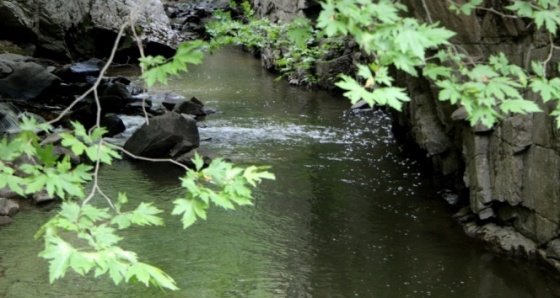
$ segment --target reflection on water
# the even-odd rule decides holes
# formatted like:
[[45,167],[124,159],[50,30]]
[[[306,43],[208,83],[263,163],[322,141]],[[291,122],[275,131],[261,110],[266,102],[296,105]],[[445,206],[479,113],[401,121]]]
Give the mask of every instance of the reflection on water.
[[[322,92],[301,90],[273,80],[272,76],[261,69],[258,61],[247,55],[229,51],[213,55],[203,67],[196,67],[186,78],[173,80],[169,88],[188,97],[197,96],[210,107],[223,111],[201,122],[201,138],[212,138],[201,145],[242,164],[267,164],[272,166],[278,180],[264,183],[256,192],[255,206],[242,208],[234,213],[212,208],[208,220],[183,231],[178,219],[168,215],[165,228],[134,229],[126,232],[123,246],[138,252],[142,260],[163,268],[176,279],[181,290],[171,293],[136,285],[113,286],[106,278],[84,279],[72,274],[49,287],[46,263],[36,257],[42,243],[32,240],[33,234],[53,212],[28,207],[16,217],[15,223],[0,230],[0,297],[418,297],[553,297],[560,293],[559,284],[545,273],[525,263],[494,257],[464,235],[460,227],[450,219],[443,201],[434,198],[435,191],[421,164],[405,155],[390,133],[390,119],[381,112],[357,115],[344,112],[350,106],[345,100]],[[171,201],[183,191],[177,186],[181,170],[168,165],[120,162],[103,170],[101,183],[110,195],[125,189],[132,201],[151,200],[167,211],[172,209]],[[139,123],[134,119],[126,119],[130,123]]]

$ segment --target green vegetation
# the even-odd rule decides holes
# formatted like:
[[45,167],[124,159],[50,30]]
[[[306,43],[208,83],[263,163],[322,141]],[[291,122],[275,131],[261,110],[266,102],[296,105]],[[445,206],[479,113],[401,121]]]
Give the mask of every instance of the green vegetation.
[[[505,17],[532,19],[537,30],[543,30],[549,36],[551,53],[546,61],[533,61],[531,71],[512,65],[503,53],[489,57],[487,61],[476,63],[449,42],[454,33],[436,23],[425,24],[414,18],[406,17],[406,7],[392,0],[325,0],[315,28],[308,20],[299,19],[287,25],[274,24],[265,19],[256,19],[249,3],[243,3],[244,18],[235,20],[227,13],[218,11],[207,29],[215,38],[209,43],[198,41],[183,44],[170,61],[160,57],[142,57],[141,63],[148,88],[157,82],[165,83],[168,77],[187,70],[186,63],[201,63],[204,50],[228,44],[238,44],[263,50],[268,48],[276,51],[275,63],[283,75],[289,77],[307,71],[307,84],[315,81],[311,70],[316,62],[329,51],[341,47],[345,38],[353,38],[370,60],[366,64],[357,65],[357,79],[343,74],[337,84],[353,102],[363,99],[371,105],[388,105],[398,110],[410,99],[406,89],[396,86],[389,68],[395,68],[414,76],[423,75],[433,80],[440,90],[438,99],[465,107],[471,125],[481,123],[489,127],[510,113],[528,113],[540,111],[539,105],[523,97],[528,90],[539,94],[544,102],[560,99],[560,79],[547,76],[547,66],[557,45],[553,44],[560,22],[560,0],[514,1],[506,7],[512,14],[508,15],[486,8]],[[107,273],[115,283],[134,280],[173,290],[177,288],[172,278],[159,269],[139,261],[137,255],[118,246],[120,240],[119,231],[132,226],[164,225],[159,215],[162,211],[151,203],[142,202],[135,208],[126,208],[127,198],[123,192],[114,200],[106,196],[96,182],[101,164],[110,165],[123,149],[105,142],[102,137],[105,130],[99,127],[87,132],[80,123],[75,123],[73,132],[60,133],[62,144],[75,154],[87,157],[90,162],[73,166],[67,156],[55,156],[51,145],[42,146],[38,133],[53,131],[53,122],[40,124],[29,118],[24,118],[19,135],[9,138],[4,136],[0,142],[0,187],[6,186],[23,196],[45,189],[49,195],[55,195],[63,200],[58,214],[44,225],[36,235],[44,239],[45,248],[39,255],[50,261],[50,282],[64,276],[69,269],[83,275],[92,274],[96,277]],[[257,167],[239,168],[218,158],[203,170],[201,157],[195,157],[196,169],[188,169],[180,184],[185,188],[185,197],[175,199],[172,214],[180,216],[184,227],[190,226],[199,218],[206,219],[206,210],[212,204],[228,209],[251,204],[251,189],[264,179],[275,179],[266,169]],[[468,15],[481,4],[482,0],[474,0],[462,5],[452,4],[451,9]],[[106,199],[108,207],[98,208],[89,204],[95,194]],[[552,114],[560,119],[560,104]],[[84,186],[88,181],[94,185],[86,192]],[[19,162],[23,157],[36,162]],[[95,86],[87,92],[95,93]]]
[[[437,22],[430,24],[421,24],[417,19],[400,16],[406,11],[406,7],[393,1],[381,0],[376,2],[355,0],[329,0],[323,3],[323,11],[319,17],[317,26],[323,29],[327,36],[351,36],[357,41],[361,49],[370,56],[372,61],[368,66],[358,65],[358,75],[365,83],[360,83],[353,78],[346,76],[337,85],[346,91],[345,95],[354,102],[363,99],[370,104],[387,104],[399,110],[403,102],[410,101],[405,89],[393,87],[394,79],[388,75],[388,67],[395,67],[415,77],[419,69],[426,76],[434,80],[440,89],[439,100],[450,102],[465,107],[471,126],[480,122],[490,128],[500,119],[509,113],[527,113],[541,111],[535,102],[523,98],[523,94],[529,90],[540,94],[545,102],[560,99],[560,79],[556,78],[549,80],[546,76],[546,64],[550,61],[533,61],[532,74],[520,67],[511,64],[503,54],[489,57],[487,61],[476,63],[449,42],[454,33],[440,26]],[[539,30],[543,25],[550,36],[551,50],[556,47],[552,42],[552,37],[556,35],[560,14],[557,1],[514,1],[514,5],[505,7],[518,15],[512,16],[533,18]],[[469,13],[483,1],[475,0],[460,6],[453,4],[451,8],[464,13]],[[428,56],[429,50],[443,48],[434,55]],[[552,115],[560,116],[560,107]]]
[[[302,72],[305,76],[307,84],[315,82],[313,67],[328,51],[341,47],[344,39],[353,38],[369,59],[367,65],[358,63],[356,77],[340,74],[340,80],[336,85],[345,91],[344,95],[354,103],[362,99],[371,105],[388,105],[398,110],[411,99],[406,90],[396,85],[394,79],[390,74],[390,69],[395,68],[413,76],[423,75],[433,80],[440,89],[439,100],[450,102],[465,107],[471,126],[480,123],[490,127],[509,113],[529,113],[542,111],[536,103],[523,97],[528,90],[540,95],[545,103],[560,98],[560,78],[548,78],[546,71],[554,49],[560,49],[554,42],[560,22],[559,0],[512,1],[513,5],[505,6],[512,14],[506,15],[494,9],[479,7],[483,0],[474,0],[461,5],[451,3],[450,9],[459,13],[469,14],[475,9],[484,9],[508,18],[529,18],[538,30],[544,30],[550,37],[550,56],[544,61],[533,61],[531,71],[510,63],[504,54],[492,55],[485,61],[474,63],[470,57],[449,41],[456,34],[432,21],[428,24],[407,16],[407,7],[397,1],[385,0],[372,1],[358,0],[327,0],[322,3],[322,9],[314,28],[309,21],[298,19],[289,24],[274,24],[265,19],[255,19],[249,4],[243,3],[245,18],[234,21],[228,13],[219,12],[213,22],[208,25],[208,30],[214,37],[214,42],[221,44],[233,43],[261,49],[269,48],[275,50],[275,64],[282,74],[288,77]],[[560,104],[552,114],[560,120]]]
[[[258,19],[254,17],[254,12],[247,1],[240,4],[244,15],[237,19],[232,18],[230,12],[218,11],[213,14],[213,21],[206,25],[207,31],[214,37],[210,43],[211,49],[228,45],[242,45],[257,51],[272,50],[274,54],[273,66],[280,72],[281,76],[290,79],[300,79],[302,84],[312,85],[318,82],[313,69],[316,62],[332,50],[342,48],[342,38],[321,39],[320,32],[311,25],[310,21],[304,18],[298,18],[288,24],[279,24],[273,23],[267,19]],[[231,7],[235,8],[236,4],[231,3]]]

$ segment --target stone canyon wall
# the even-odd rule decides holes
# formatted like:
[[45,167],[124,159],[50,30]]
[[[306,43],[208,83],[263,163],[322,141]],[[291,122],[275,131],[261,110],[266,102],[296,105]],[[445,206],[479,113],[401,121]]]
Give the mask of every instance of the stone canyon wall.
[[[24,49],[26,55],[38,56],[68,60],[94,56],[107,57],[119,29],[129,18],[130,12],[143,0],[70,0],[64,1],[42,0],[0,0],[0,28],[4,28],[0,33],[0,39],[13,41]],[[160,0],[146,0],[144,8],[137,13],[136,28],[138,33],[146,45],[152,43],[173,47],[177,45],[178,39],[175,32],[171,29],[169,20],[164,11],[164,6]],[[128,38],[120,44],[121,48],[133,47],[132,39]]]

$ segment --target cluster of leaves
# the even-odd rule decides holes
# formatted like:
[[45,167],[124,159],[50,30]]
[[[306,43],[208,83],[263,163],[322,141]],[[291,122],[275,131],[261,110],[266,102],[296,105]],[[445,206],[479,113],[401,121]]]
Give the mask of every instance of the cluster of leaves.
[[[91,180],[92,176],[90,172],[93,167],[84,163],[72,168],[68,155],[63,157],[53,154],[53,144],[43,145],[37,133],[44,131],[49,132],[53,127],[46,123],[38,124],[36,118],[23,117],[20,126],[21,132],[11,139],[5,135],[0,143],[0,152],[2,152],[2,159],[0,159],[0,188],[7,186],[13,191],[22,196],[33,194],[45,189],[50,197],[55,195],[63,199],[70,197],[84,197],[83,184]],[[84,152],[84,148],[79,146],[78,143],[87,148],[97,141],[100,135],[106,131],[100,127],[93,131],[91,136],[84,135],[85,131],[79,124],[75,124],[82,128],[76,136],[65,133],[60,134],[63,143],[70,143],[76,150],[80,154]],[[104,146],[101,151],[94,151],[88,150],[88,155],[93,161],[100,157],[104,159],[108,155],[119,155]],[[81,142],[75,137],[86,139]],[[82,142],[88,142],[87,146]]]
[[140,64],[144,71],[141,77],[145,81],[148,88],[152,87],[157,82],[164,84],[167,84],[168,77],[171,75],[177,76],[181,72],[188,72],[187,64],[201,64],[204,56],[204,52],[208,45],[204,41],[196,40],[194,41],[182,43],[178,48],[174,56],[169,60],[160,55],[156,56],[148,56],[140,58]]
[[352,36],[368,56],[372,58],[372,62],[368,65],[357,65],[360,82],[349,76],[343,75],[337,86],[348,91],[344,94],[354,102],[363,99],[372,106],[376,104],[389,105],[400,110],[402,103],[411,100],[404,89],[393,86],[393,79],[388,75],[390,66],[394,66],[412,75],[417,76],[417,68],[425,64],[427,50],[436,47],[449,44],[449,39],[454,33],[435,24],[423,24],[416,18],[402,17],[401,13],[407,11],[405,6],[390,0],[372,1],[340,0],[329,0],[322,3],[323,10],[319,16],[317,26],[323,29],[326,35],[330,37],[343,36]]
[[[51,282],[63,277],[69,269],[81,275],[92,273],[96,277],[107,273],[116,285],[124,281],[138,281],[146,285],[150,284],[172,290],[177,290],[175,280],[160,269],[139,261],[137,255],[118,246],[122,238],[117,232],[132,226],[163,226],[163,220],[157,215],[163,212],[151,203],[141,202],[135,209],[126,211],[122,208],[128,200],[125,193],[120,193],[116,202],[105,196],[110,207],[99,208],[89,204],[95,189],[86,197],[83,184],[95,178],[94,167],[83,163],[73,166],[68,156],[53,155],[53,145],[42,145],[38,132],[50,132],[53,128],[48,124],[39,124],[32,118],[23,118],[20,133],[10,139],[5,135],[0,143],[0,151],[4,153],[0,163],[0,187],[8,187],[22,196],[46,190],[49,195],[62,199],[60,211],[37,232],[36,238],[43,238],[46,247],[39,255],[49,261],[49,274]],[[205,211],[211,202],[226,209],[234,209],[234,205],[251,205],[252,188],[264,179],[274,179],[274,175],[266,171],[266,167],[259,168],[252,166],[246,168],[236,167],[229,163],[217,158],[204,170],[202,158],[196,154],[194,161],[197,169],[189,169],[185,177],[181,179],[186,191],[185,197],[175,200],[172,214],[182,215],[184,229],[193,224],[198,217],[206,219]],[[58,133],[61,139],[60,144],[76,155],[86,157],[97,166],[101,163],[110,165],[115,158],[121,158],[116,147],[103,141],[102,136],[107,130],[97,127],[88,133],[80,123],[73,122],[74,131]]]
[[181,220],[185,229],[193,224],[198,218],[206,219],[206,210],[212,203],[225,209],[235,209],[235,204],[240,206],[247,205],[252,205],[252,191],[250,187],[254,187],[264,179],[275,179],[274,175],[267,171],[268,167],[262,167],[250,166],[246,168],[236,167],[232,164],[219,159],[213,160],[208,167],[203,169],[203,160],[197,154],[193,160],[196,170],[189,170],[182,179],[182,185],[186,190],[185,196],[177,199],[173,202],[175,207],[171,214],[178,215],[182,215]]
[[139,261],[136,253],[122,249],[117,244],[123,239],[115,233],[132,225],[144,226],[149,225],[163,225],[163,221],[156,214],[163,212],[149,203],[141,203],[136,209],[123,213],[121,206],[128,200],[122,192],[114,205],[116,214],[112,213],[110,208],[99,208],[86,204],[82,204],[69,200],[62,203],[61,210],[38,231],[35,237],[44,239],[45,249],[38,255],[50,261],[49,274],[51,282],[59,278],[64,277],[69,268],[83,276],[93,271],[95,277],[108,273],[111,279],[117,284],[123,281],[135,280],[143,283],[147,286],[151,284],[172,290],[178,289],[174,280],[160,269]]
[[[510,17],[525,17],[533,20],[539,30],[543,27],[551,34],[556,35],[560,21],[560,0],[536,0],[528,1],[514,0],[512,4],[504,7],[504,8],[513,12],[515,14]],[[469,15],[483,3],[483,0],[472,0],[464,4],[460,5],[456,3],[452,3],[450,9],[459,13]]]
[[[310,21],[304,18],[298,18],[287,24],[276,24],[265,18],[258,19],[254,17],[254,12],[251,8],[249,3],[245,1],[241,5],[243,15],[238,18],[233,18],[230,12],[218,11],[214,13],[212,21],[207,24],[206,29],[212,36],[211,48],[230,44],[241,45],[261,51],[265,49],[274,49],[274,67],[279,70],[282,77],[290,78],[301,78],[301,83],[312,84],[317,81],[314,69],[317,62],[332,50],[340,49],[342,45],[342,39],[330,39],[326,41],[320,41],[320,33],[312,26]],[[235,4],[231,4],[232,8],[236,9]]]
[[[538,30],[544,29],[550,38],[550,54],[545,61],[532,61],[530,71],[511,64],[503,53],[489,57],[488,65],[476,65],[469,70],[460,60],[457,54],[447,55],[440,53],[438,58],[443,61],[453,60],[459,67],[463,79],[470,78],[469,82],[459,83],[457,76],[453,75],[453,68],[430,65],[425,71],[428,76],[436,80],[437,85],[442,88],[440,95],[440,100],[449,100],[453,103],[458,101],[468,111],[471,125],[479,121],[487,126],[491,126],[503,115],[511,112],[522,113],[538,112],[542,110],[533,102],[523,98],[523,94],[529,90],[539,94],[544,103],[554,100],[560,100],[560,78],[547,78],[547,65],[556,46],[553,41],[558,32],[558,26],[560,22],[560,0],[534,0],[532,1],[515,1],[510,5],[503,7],[513,13],[512,15],[504,15],[492,9],[486,9],[491,12],[498,13],[504,17],[519,18],[527,18],[533,21]],[[451,9],[461,13],[469,15],[476,9],[481,9],[482,0],[472,0],[462,5],[452,4]],[[560,127],[560,104],[551,114],[557,118],[557,126]]]
[[[503,114],[516,113],[540,112],[540,107],[534,102],[523,98],[522,91],[529,87],[528,82],[529,76],[523,68],[511,64],[503,53],[497,55],[489,56],[489,64],[478,64],[471,68],[463,64],[463,55],[456,53],[441,50],[436,56],[442,61],[453,60],[460,67],[450,67],[429,63],[423,70],[424,75],[432,79],[440,89],[439,99],[443,101],[449,101],[453,104],[459,103],[464,107],[472,126],[480,122],[490,128]],[[534,86],[534,82],[530,84]]]
[[[422,70],[424,76],[431,78],[440,89],[439,99],[463,106],[468,114],[468,119],[472,125],[479,123],[491,127],[505,115],[512,113],[529,113],[541,111],[535,102],[523,98],[525,93],[530,90],[540,95],[544,102],[560,99],[560,82],[558,78],[548,79],[546,75],[546,68],[551,56],[545,61],[532,63],[532,74],[518,66],[511,64],[504,54],[493,55],[484,63],[470,63],[470,58],[462,54],[448,42],[455,33],[439,26],[438,23],[424,24],[416,19],[403,16],[407,9],[403,5],[391,0],[368,1],[356,0],[328,0],[322,3],[323,9],[319,17],[317,26],[323,29],[327,36],[352,36],[372,61],[369,65],[357,65],[359,80],[346,75],[341,75],[341,81],[336,84],[345,91],[345,95],[354,103],[361,99],[372,105],[388,105],[398,110],[410,99],[405,89],[393,86],[394,79],[389,75],[389,67],[394,67],[414,76],[418,76],[418,69]],[[515,13],[512,17],[532,18],[538,29],[544,28],[551,36],[551,52],[556,47],[552,42],[560,22],[559,0],[540,0],[536,1],[515,1],[505,8]],[[483,0],[472,0],[462,5],[452,4],[451,9],[461,13],[470,13],[481,4]],[[433,56],[427,56],[428,51],[447,46],[449,50],[442,50]],[[560,108],[552,113],[560,119]],[[492,9],[486,9],[495,13],[502,14]],[[428,63],[431,59],[438,62]]]

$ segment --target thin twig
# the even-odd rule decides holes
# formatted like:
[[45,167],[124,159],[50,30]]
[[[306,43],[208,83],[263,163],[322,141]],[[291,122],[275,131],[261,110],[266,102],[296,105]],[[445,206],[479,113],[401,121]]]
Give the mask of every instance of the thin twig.
[[162,162],[171,163],[180,167],[186,170],[191,170],[187,166],[175,160],[171,159],[167,159],[151,158],[139,156],[132,153],[119,146],[112,144],[108,143],[104,143],[107,145],[114,148],[115,149],[122,152],[131,157],[135,159],[146,161],[155,162]]
[[481,10],[483,10],[491,12],[501,16],[505,18],[508,18],[517,19],[521,17],[514,15],[509,15],[498,11],[492,8],[480,7],[476,7],[476,9]]
[[423,7],[426,13],[427,18],[429,23],[433,23],[433,20],[431,16],[430,12],[426,3],[425,0],[422,0]]
[[[130,20],[121,25],[120,29],[108,59],[101,71],[94,84],[85,94],[81,96],[82,98],[93,91],[95,101],[97,106],[96,123],[94,127],[100,127],[102,107],[98,96],[97,89],[111,64],[115,57],[119,42],[122,37],[127,26],[133,27],[134,25],[133,21],[140,10],[148,0],[143,0],[135,9],[131,11]],[[97,159],[95,163],[93,178],[93,185],[89,195],[82,203],[82,206],[86,205],[94,197],[95,193],[99,193],[108,201],[110,206],[115,209],[109,197],[104,194],[98,184],[98,177],[101,164],[100,160],[101,154],[101,149],[104,142],[102,139],[97,142]],[[60,118],[65,114],[62,112]],[[73,104],[77,103],[78,99],[73,103]]]
[[549,33],[550,49],[549,53],[545,61],[543,61],[543,77],[546,78],[547,65],[552,58],[554,51],[555,47],[554,45],[554,41],[551,33]]
[[101,196],[105,198],[110,207],[114,210],[116,210],[116,209],[112,201],[109,196],[106,195],[98,185],[97,190],[97,191],[100,195],[101,193]]
[[[137,45],[140,55],[141,58],[146,59],[143,47],[142,42],[137,33],[136,29],[134,25],[136,20],[137,14],[139,10],[135,13],[131,14],[129,22],[130,22],[130,27]],[[144,96],[142,99],[142,109],[146,123],[148,126],[149,124],[149,119],[148,114],[145,107],[146,107],[146,99]],[[143,84],[143,92],[147,92],[147,89],[145,81]],[[145,70],[143,65],[141,64],[140,63],[141,69],[141,73],[144,74]]]

